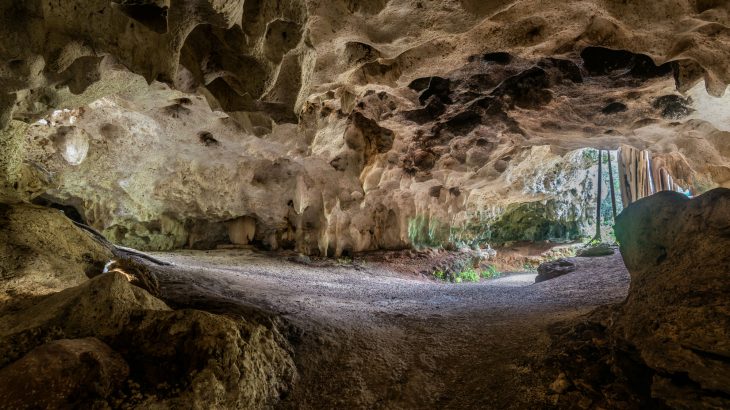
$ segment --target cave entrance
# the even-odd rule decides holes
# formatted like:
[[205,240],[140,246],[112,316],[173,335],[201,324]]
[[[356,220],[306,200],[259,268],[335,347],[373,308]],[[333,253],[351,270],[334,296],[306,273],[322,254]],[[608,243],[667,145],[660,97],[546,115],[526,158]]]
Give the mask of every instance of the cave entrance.
[[655,154],[648,150],[642,150],[626,145],[622,145],[618,149],[598,150],[597,194],[596,233],[594,241],[600,242],[601,238],[608,237],[613,238],[613,226],[616,216],[633,203],[661,191],[675,191],[690,197],[694,196],[690,182],[687,175],[691,175],[685,161],[675,153],[663,154]]

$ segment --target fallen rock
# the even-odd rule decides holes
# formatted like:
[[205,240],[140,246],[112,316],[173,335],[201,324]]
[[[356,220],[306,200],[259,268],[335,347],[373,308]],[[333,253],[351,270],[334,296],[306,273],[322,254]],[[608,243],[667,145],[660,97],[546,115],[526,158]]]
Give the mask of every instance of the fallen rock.
[[613,255],[615,252],[614,248],[607,244],[603,244],[594,245],[583,248],[577,251],[576,255],[579,257],[596,257]]
[[121,273],[131,284],[140,287],[148,292],[153,296],[160,297],[160,287],[158,279],[152,271],[145,265],[129,257],[122,257],[116,258],[106,264],[102,273],[114,272]]
[[537,283],[555,278],[567,274],[576,270],[575,258],[561,258],[555,261],[545,262],[537,267],[538,274],[534,282]]
[[82,403],[87,403],[106,398],[113,394],[127,377],[129,369],[124,359],[107,345],[95,338],[56,340],[36,348],[18,360],[0,370],[0,395],[3,407],[11,409],[30,408],[76,408]]
[[140,408],[159,406],[166,408],[266,408],[288,390],[296,371],[290,355],[283,347],[286,343],[276,330],[244,320],[238,320],[197,310],[185,309],[176,311],[140,313],[133,315],[128,326],[110,342],[127,358],[136,376],[135,382],[139,384],[139,392],[143,399],[134,403]]

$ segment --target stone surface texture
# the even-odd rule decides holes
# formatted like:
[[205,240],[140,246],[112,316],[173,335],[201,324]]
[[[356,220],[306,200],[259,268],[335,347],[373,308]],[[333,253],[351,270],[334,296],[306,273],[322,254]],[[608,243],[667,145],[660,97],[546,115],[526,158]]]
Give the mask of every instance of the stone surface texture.
[[555,278],[569,273],[575,271],[576,267],[575,260],[572,258],[561,258],[555,261],[545,262],[537,267],[538,274],[534,281],[536,283]]
[[580,401],[609,408],[635,408],[718,409],[730,406],[730,388],[730,299],[726,296],[730,290],[730,260],[726,254],[730,242],[730,189],[716,189],[691,200],[678,193],[664,192],[640,200],[628,207],[618,218],[616,231],[624,261],[631,275],[631,282],[628,297],[622,304],[600,308],[569,329],[557,329],[553,347],[554,366],[564,371],[555,380],[556,403],[563,407]]
[[[130,282],[122,273],[109,272],[57,293],[20,302],[7,309],[0,310],[0,384],[18,376],[15,383],[2,387],[11,389],[19,383],[32,383],[59,378],[57,388],[50,394],[37,394],[40,405],[64,407],[78,399],[83,407],[98,400],[114,407],[134,406],[145,408],[160,406],[167,408],[265,408],[287,390],[296,374],[285,340],[275,327],[260,324],[253,318],[227,317],[192,309],[171,310],[166,304]],[[58,365],[49,367],[34,379],[22,376],[41,359],[59,350]],[[84,390],[99,371],[106,377],[99,380],[101,390]],[[13,400],[26,400],[20,391],[10,396]],[[105,384],[124,382],[122,388],[111,388]],[[74,366],[83,366],[88,370],[73,372]],[[88,342],[62,341],[58,339],[80,339]],[[83,352],[89,350],[91,362]],[[81,392],[89,395],[76,397]],[[111,371],[104,366],[113,366]]]
[[123,358],[104,343],[95,338],[61,339],[43,345],[33,350],[10,365],[0,369],[0,393],[3,398],[3,406],[7,408],[44,408],[49,409],[77,407],[112,395],[121,385],[128,375],[129,369]]
[[[725,107],[730,105],[725,89],[730,79],[726,55],[729,6],[723,1],[675,0],[637,4],[612,1],[513,2],[439,1],[230,1],[128,2],[11,2],[1,3],[3,13],[0,82],[4,87],[1,146],[4,201],[28,200],[40,196],[76,208],[87,221],[118,242],[144,249],[209,248],[224,243],[295,249],[303,253],[339,255],[346,252],[425,245],[577,238],[586,234],[592,215],[594,166],[581,148],[617,149],[621,144],[651,151],[676,171],[675,181],[700,192],[730,183]],[[46,124],[27,125],[41,118]]]
[[104,265],[112,256],[111,250],[101,245],[85,232],[79,229],[58,210],[29,205],[12,205],[0,204],[0,307],[13,299],[43,295],[79,285],[87,280],[87,276],[90,272],[101,271]]
[[622,253],[632,278],[629,296],[622,308],[614,329],[617,336],[631,343],[648,367],[656,371],[652,384],[652,394],[661,398],[675,408],[701,405],[707,408],[730,405],[730,300],[727,296],[730,291],[730,257],[726,254],[730,243],[730,189],[717,189],[691,200],[676,193],[661,193],[641,201],[626,210],[617,221],[617,237],[620,241]]

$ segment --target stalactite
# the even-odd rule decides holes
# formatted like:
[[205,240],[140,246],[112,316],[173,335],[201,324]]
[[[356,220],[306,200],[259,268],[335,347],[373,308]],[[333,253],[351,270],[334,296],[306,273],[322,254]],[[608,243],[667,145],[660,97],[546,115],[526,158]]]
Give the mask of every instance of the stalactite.
[[692,171],[683,157],[669,154],[655,156],[649,150],[639,150],[629,146],[623,146],[619,148],[617,157],[619,173],[619,183],[624,207],[642,198],[663,190],[669,190],[681,192],[686,192],[677,181],[678,177],[684,184],[691,177]]

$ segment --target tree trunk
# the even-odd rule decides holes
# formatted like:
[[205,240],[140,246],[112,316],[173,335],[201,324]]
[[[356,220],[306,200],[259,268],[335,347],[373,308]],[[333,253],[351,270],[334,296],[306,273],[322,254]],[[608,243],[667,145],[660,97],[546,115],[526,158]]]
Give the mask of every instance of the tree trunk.
[[616,213],[617,211],[615,194],[614,181],[611,159],[611,151],[607,151],[608,157],[608,165],[610,185],[611,202],[612,206],[612,212],[615,223]]
[[598,173],[597,196],[596,227],[596,233],[593,241],[597,242],[601,242],[601,231],[600,227],[601,223],[601,202],[602,192],[601,188],[602,182],[602,150],[599,150],[598,159]]

